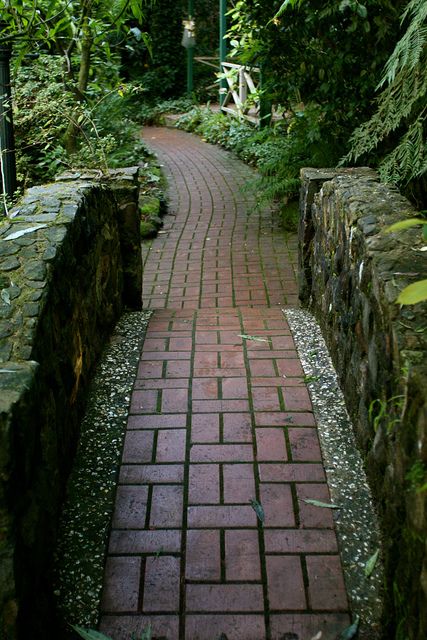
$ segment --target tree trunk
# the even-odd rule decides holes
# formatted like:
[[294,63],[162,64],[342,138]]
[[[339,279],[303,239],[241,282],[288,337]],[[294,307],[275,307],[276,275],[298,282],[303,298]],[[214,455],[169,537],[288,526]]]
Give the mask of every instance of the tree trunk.
[[[83,102],[85,98],[85,95],[88,83],[91,60],[91,52],[93,41],[89,24],[90,12],[90,2],[89,4],[89,10],[83,21],[81,47],[81,56],[78,80],[76,91],[78,101]],[[79,125],[74,121],[69,123],[64,140],[64,145],[68,154],[76,153],[77,148],[77,140],[79,132]]]

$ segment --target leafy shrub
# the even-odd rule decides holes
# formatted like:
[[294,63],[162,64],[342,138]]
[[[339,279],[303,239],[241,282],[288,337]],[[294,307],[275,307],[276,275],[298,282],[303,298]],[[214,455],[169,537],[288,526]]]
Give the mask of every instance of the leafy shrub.
[[[62,65],[58,57],[43,55],[39,59],[21,67],[17,74],[14,92],[14,116],[16,143],[18,180],[21,188],[51,179],[63,169],[80,167],[111,168],[137,163],[147,157],[148,151],[139,138],[139,126],[131,119],[133,87],[126,88],[120,84],[118,90],[95,94],[91,102],[78,103],[64,85]],[[82,134],[82,139],[76,154],[68,157],[62,142],[70,121],[77,122]]]
[[247,122],[233,117],[228,117],[221,112],[212,112],[210,108],[195,107],[178,120],[177,127],[200,135],[208,142],[221,145],[234,152],[244,161],[258,168],[259,176],[254,179],[251,186],[257,195],[259,205],[273,200],[277,201],[285,226],[294,228],[297,218],[295,208],[289,206],[289,201],[297,196],[300,184],[299,173],[303,166],[322,166],[335,164],[341,149],[323,141],[323,114],[317,105],[295,108],[294,112],[287,112],[285,120],[278,122],[273,128],[256,129]]

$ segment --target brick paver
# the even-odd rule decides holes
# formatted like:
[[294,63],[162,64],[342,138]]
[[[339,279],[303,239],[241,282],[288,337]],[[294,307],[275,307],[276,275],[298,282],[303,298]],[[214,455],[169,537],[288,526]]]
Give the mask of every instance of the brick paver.
[[132,395],[107,561],[102,604],[101,630],[115,640],[127,640],[151,624],[153,638],[175,640],[278,640],[284,637],[307,640],[322,631],[322,640],[332,640],[350,621],[332,511],[306,503],[305,499],[330,500],[310,401],[296,349],[281,306],[297,304],[295,272],[295,237],[285,237],[269,210],[256,211],[246,185],[254,173],[228,153],[181,132],[164,129],[148,129],[145,137],[164,165],[170,186],[171,212],[159,237],[144,249],[144,305],[153,310]]

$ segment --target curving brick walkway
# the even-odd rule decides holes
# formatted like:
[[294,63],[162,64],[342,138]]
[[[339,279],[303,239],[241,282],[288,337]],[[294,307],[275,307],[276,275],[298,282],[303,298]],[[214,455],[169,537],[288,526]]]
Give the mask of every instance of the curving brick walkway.
[[[254,173],[230,154],[177,130],[147,129],[145,136],[165,167],[170,187],[170,213],[162,233],[144,252],[144,305],[155,310],[149,324],[131,402],[105,576],[101,630],[116,640],[127,640],[151,624],[154,638],[173,640],[309,640],[322,630],[322,640],[332,640],[349,622],[347,600],[331,510],[310,505],[304,499],[330,500],[310,400],[292,337],[281,306],[297,304],[295,269],[296,239],[284,236],[269,210],[257,212],[246,185]],[[264,522],[256,515],[260,504],[264,512]]]

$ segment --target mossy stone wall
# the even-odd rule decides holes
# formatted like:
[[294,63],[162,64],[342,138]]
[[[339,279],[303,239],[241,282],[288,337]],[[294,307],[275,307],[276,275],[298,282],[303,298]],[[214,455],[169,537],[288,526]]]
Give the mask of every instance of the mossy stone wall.
[[384,638],[423,640],[427,637],[427,310],[426,303],[401,308],[395,301],[399,291],[412,282],[427,277],[427,261],[419,228],[400,233],[386,233],[385,228],[396,221],[417,215],[410,203],[391,188],[378,182],[375,172],[363,168],[338,170],[304,169],[302,175],[300,238],[300,295],[302,302],[312,310],[319,321],[337,370],[355,428],[357,439],[365,458],[367,470],[381,519],[384,537],[384,557],[387,575]]
[[0,229],[0,638],[6,640],[18,638],[45,639],[47,630],[54,629],[51,583],[51,561],[56,537],[58,516],[65,486],[79,437],[79,423],[92,370],[105,341],[124,306],[140,309],[141,303],[141,259],[139,235],[138,188],[138,168],[113,171],[107,179],[95,179],[94,174],[65,176],[55,184],[30,189]]

